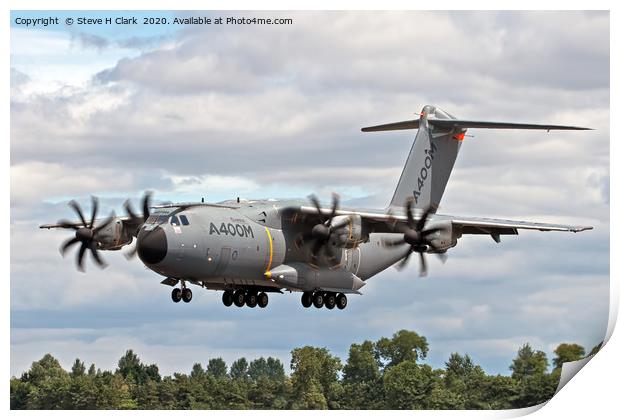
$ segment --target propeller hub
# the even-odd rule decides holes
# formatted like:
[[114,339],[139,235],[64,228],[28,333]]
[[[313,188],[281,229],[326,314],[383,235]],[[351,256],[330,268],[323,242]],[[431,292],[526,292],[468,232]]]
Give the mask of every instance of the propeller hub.
[[412,230],[407,230],[404,234],[404,240],[410,245],[415,246],[420,244],[422,237],[422,235],[418,231],[411,229]]
[[83,242],[87,242],[92,240],[94,236],[94,233],[92,229],[84,227],[83,227],[79,229],[78,229],[75,234],[78,239]]
[[325,224],[318,224],[313,227],[312,232],[313,237],[317,239],[326,240],[329,236],[331,232],[330,228],[329,227],[324,225]]

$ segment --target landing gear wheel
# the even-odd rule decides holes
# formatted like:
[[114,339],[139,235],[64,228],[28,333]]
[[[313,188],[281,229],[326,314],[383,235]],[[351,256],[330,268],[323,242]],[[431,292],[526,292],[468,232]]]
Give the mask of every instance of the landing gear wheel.
[[223,293],[222,297],[222,301],[225,306],[230,307],[233,303],[233,292],[227,290]]
[[312,293],[310,292],[304,292],[302,295],[301,300],[302,306],[306,308],[308,308],[312,305],[313,297]]
[[181,301],[182,297],[182,290],[179,288],[174,288],[172,291],[171,295],[173,302],[177,303]]
[[313,297],[313,303],[316,308],[320,308],[323,307],[324,303],[324,297],[322,293],[315,293]]
[[183,289],[182,290],[182,299],[185,303],[189,303],[192,299],[193,295],[191,290],[189,288],[185,288]]
[[265,308],[268,305],[269,299],[267,294],[263,292],[259,293],[257,298],[258,302],[258,306],[261,308]]
[[336,297],[335,293],[328,293],[325,295],[324,302],[326,308],[331,310],[332,308],[333,310],[336,305]]
[[234,304],[238,307],[242,307],[245,303],[245,295],[242,291],[238,290],[234,292],[233,296],[233,300]]
[[336,297],[336,304],[338,308],[342,310],[343,309],[347,306],[347,298],[345,294],[341,293]]
[[254,308],[257,304],[257,297],[256,293],[252,292],[248,292],[250,293],[246,294],[245,299],[246,305],[251,308]]

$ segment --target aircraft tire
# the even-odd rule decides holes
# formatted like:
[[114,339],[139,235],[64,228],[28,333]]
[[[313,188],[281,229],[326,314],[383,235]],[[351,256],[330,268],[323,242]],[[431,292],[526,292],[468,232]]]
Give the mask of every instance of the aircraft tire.
[[302,305],[304,308],[308,308],[311,306],[312,306],[313,297],[311,292],[305,292],[302,294],[301,301]]
[[189,303],[192,299],[193,295],[191,290],[189,288],[185,288],[183,289],[182,290],[182,299],[185,303]]
[[313,304],[316,308],[320,308],[324,306],[324,297],[322,293],[315,293],[312,300],[313,300]]
[[258,302],[258,306],[261,308],[265,308],[268,305],[269,299],[267,294],[263,292],[259,293],[257,298]]
[[257,297],[256,293],[252,292],[248,292],[245,297],[245,302],[248,307],[252,308],[256,307],[257,303]]
[[222,301],[225,306],[230,307],[233,303],[233,293],[229,290],[225,290],[222,296]]
[[334,309],[336,305],[336,297],[335,293],[327,293],[324,298],[324,303],[326,308],[330,310]]
[[235,306],[240,307],[244,306],[245,302],[245,294],[240,290],[238,290],[234,292],[233,297],[233,301],[235,305]]
[[347,298],[345,294],[341,293],[339,293],[336,298],[336,304],[339,309],[343,310],[347,305]]
[[173,302],[177,303],[181,301],[182,297],[182,292],[180,288],[175,288],[172,290],[171,297]]

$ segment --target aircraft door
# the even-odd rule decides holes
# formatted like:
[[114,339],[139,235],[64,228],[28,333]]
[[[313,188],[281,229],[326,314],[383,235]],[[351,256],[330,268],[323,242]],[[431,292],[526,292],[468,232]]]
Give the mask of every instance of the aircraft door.
[[216,267],[215,272],[216,275],[220,275],[225,271],[229,264],[232,250],[230,247],[222,247],[220,254],[218,263]]

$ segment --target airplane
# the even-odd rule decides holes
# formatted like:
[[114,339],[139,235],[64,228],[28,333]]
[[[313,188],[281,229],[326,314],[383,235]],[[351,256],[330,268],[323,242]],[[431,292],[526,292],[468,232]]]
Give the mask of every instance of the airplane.
[[171,295],[173,302],[191,302],[192,296],[191,285],[222,292],[222,303],[227,306],[267,308],[269,300],[268,293],[301,292],[301,304],[306,308],[344,309],[347,305],[347,295],[360,294],[368,279],[392,266],[403,270],[414,253],[418,254],[420,275],[427,275],[426,254],[435,254],[445,262],[447,249],[455,247],[462,235],[488,235],[498,244],[502,235],[517,235],[519,230],[582,232],[593,227],[442,215],[436,213],[468,129],[590,130],[589,128],[559,125],[494,122],[459,119],[435,106],[426,105],[416,119],[361,128],[363,132],[418,129],[390,204],[383,210],[342,208],[335,193],[330,206],[324,207],[314,195],[309,196],[310,203],[300,200],[232,200],[214,203],[199,202],[151,205],[151,193],[145,193],[142,202],[142,214],[136,214],[128,200],[124,205],[126,216],[97,219],[98,200],[93,196],[91,217],[87,221],[78,203],[72,201],[68,204],[78,215],[79,221],[62,220],[55,224],[43,224],[40,228],[64,228],[75,232],[60,248],[62,255],[79,243],[76,262],[79,270],[84,271],[84,257],[88,249],[99,266],[106,267],[97,250],[118,250],[136,241],[136,245],[126,256],[131,257],[136,254],[146,267],[164,277],[161,283],[173,287]]

